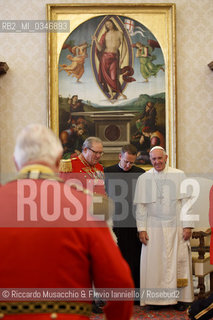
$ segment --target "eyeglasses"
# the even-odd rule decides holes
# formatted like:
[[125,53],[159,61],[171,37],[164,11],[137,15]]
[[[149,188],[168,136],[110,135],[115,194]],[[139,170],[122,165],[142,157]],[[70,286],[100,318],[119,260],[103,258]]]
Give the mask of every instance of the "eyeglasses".
[[88,147],[88,149],[92,151],[95,155],[99,155],[102,156],[104,154],[103,150],[102,152],[95,151],[92,149]]

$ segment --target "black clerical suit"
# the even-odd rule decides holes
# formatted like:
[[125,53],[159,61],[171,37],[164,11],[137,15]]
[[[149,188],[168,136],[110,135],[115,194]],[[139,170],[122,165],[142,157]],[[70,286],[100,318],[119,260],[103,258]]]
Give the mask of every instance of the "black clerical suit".
[[[135,213],[135,208],[133,204],[133,199],[135,188],[136,183],[138,176],[146,171],[141,168],[133,165],[129,171],[125,171],[117,164],[112,166],[104,168],[106,189],[108,194],[115,202],[115,215],[113,218],[114,231],[117,237],[118,245],[120,249],[123,256],[128,263],[130,267],[136,288],[140,288],[140,265],[141,243],[139,239],[137,230],[136,226]],[[125,212],[127,216],[124,220],[118,221],[120,216]]]

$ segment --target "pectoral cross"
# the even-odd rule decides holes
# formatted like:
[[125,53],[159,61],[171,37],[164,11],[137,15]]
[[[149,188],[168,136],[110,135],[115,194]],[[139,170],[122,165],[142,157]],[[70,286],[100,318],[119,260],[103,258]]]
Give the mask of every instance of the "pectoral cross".
[[157,175],[156,177],[154,173],[154,180],[156,185],[157,191],[157,201],[158,199],[161,204],[162,204],[162,200],[164,199],[163,193],[164,189],[163,191],[166,181],[167,177],[167,173],[164,175]]
[[162,201],[164,198],[162,191],[157,190],[157,199],[161,204],[162,202]]

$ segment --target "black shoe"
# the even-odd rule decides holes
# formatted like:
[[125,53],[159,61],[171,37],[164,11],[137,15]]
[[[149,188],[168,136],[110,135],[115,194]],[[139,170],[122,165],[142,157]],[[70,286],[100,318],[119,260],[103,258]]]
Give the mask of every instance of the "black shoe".
[[97,305],[95,301],[93,301],[92,304],[92,312],[96,314],[102,314],[103,312],[102,308]]
[[105,306],[106,304],[106,302],[102,300],[98,300],[94,302],[96,303],[95,304],[99,307],[101,308]]
[[159,305],[149,305],[149,309],[152,310],[158,310],[162,307]]
[[189,304],[182,302],[178,302],[175,306],[174,304],[174,309],[178,311],[185,311],[189,306]]

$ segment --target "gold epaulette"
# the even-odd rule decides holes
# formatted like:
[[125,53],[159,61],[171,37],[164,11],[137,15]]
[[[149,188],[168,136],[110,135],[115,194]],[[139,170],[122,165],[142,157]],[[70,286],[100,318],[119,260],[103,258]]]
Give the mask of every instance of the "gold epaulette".
[[71,159],[61,159],[60,162],[59,167],[59,171],[61,172],[65,172],[69,173],[67,172],[72,172],[72,164]]

